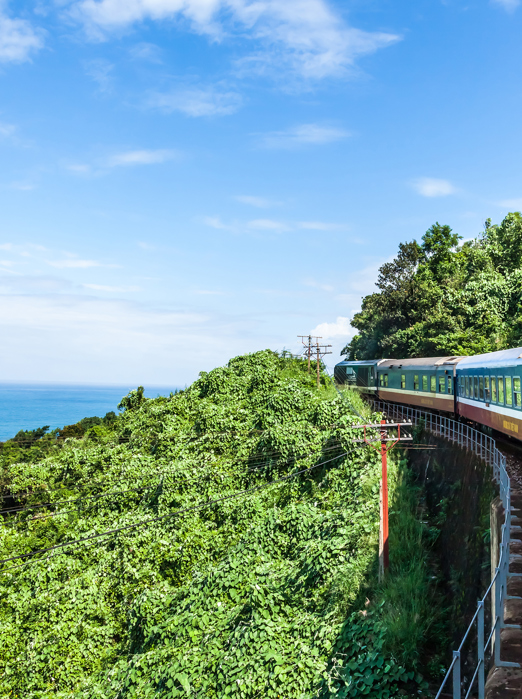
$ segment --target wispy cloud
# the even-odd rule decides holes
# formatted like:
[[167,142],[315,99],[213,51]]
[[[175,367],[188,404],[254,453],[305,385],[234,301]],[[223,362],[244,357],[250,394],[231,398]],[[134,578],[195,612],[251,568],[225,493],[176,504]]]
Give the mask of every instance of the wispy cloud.
[[219,216],[207,216],[202,219],[203,223],[208,226],[220,230],[225,230],[237,233],[245,232],[245,230],[255,231],[278,232],[303,231],[303,230],[326,231],[346,230],[347,227],[343,224],[339,224],[317,221],[297,221],[299,222],[286,221],[264,218],[255,219],[242,223],[238,221],[234,221],[231,223],[224,223]]
[[161,48],[155,44],[145,42],[141,42],[130,48],[130,55],[136,60],[146,61],[151,63],[155,63],[159,64],[162,63],[161,56]]
[[113,293],[124,293],[140,291],[142,289],[137,286],[111,286],[96,284],[83,284],[82,286],[89,289]]
[[247,226],[251,229],[256,230],[266,231],[283,232],[287,231],[292,230],[289,225],[280,221],[269,219],[256,219],[248,222]]
[[520,4],[520,0],[492,0],[493,4],[501,7],[505,10],[510,13],[516,10]]
[[167,0],[141,0],[134,2],[123,2],[119,0],[77,0],[73,5],[72,13],[82,20],[91,33],[97,35],[128,27],[134,23],[151,19],[159,21],[172,17],[184,17],[195,32],[208,35],[212,39],[224,39],[238,33],[250,40],[253,49],[241,62],[243,68],[280,75],[282,70],[291,71],[306,79],[317,79],[346,73],[360,56],[374,52],[399,40],[399,36],[391,33],[363,31],[350,26],[334,10],[326,0],[265,0],[261,2],[246,0]]
[[293,148],[309,145],[323,145],[342,140],[350,136],[349,132],[341,128],[312,124],[304,124],[295,126],[283,131],[276,131],[261,135],[260,140],[261,145],[268,148],[280,148],[284,149]]
[[77,163],[69,164],[65,166],[67,170],[78,175],[85,175],[98,176],[105,173],[113,168],[160,164],[171,161],[176,160],[181,157],[179,151],[172,149],[138,149],[118,152],[104,158],[99,158],[93,164],[85,163]]
[[280,205],[280,202],[275,201],[265,198],[257,196],[239,195],[234,197],[234,199],[240,202],[254,207],[263,209],[272,207]]
[[240,94],[232,90],[220,90],[214,87],[195,87],[191,88],[180,88],[165,92],[152,93],[147,100],[146,106],[168,113],[176,111],[192,117],[224,116],[234,113],[242,106],[242,98]]
[[520,198],[507,199],[499,202],[499,206],[513,210],[522,211],[522,197]]
[[427,197],[436,197],[447,196],[456,193],[457,190],[449,180],[423,177],[417,179],[412,182],[412,187],[421,195]]
[[108,158],[106,162],[107,166],[112,167],[155,164],[162,163],[173,160],[179,157],[179,153],[171,149],[165,149],[149,150],[144,149],[128,151],[116,154]]
[[60,260],[48,261],[47,260],[47,264],[53,267],[58,268],[86,268],[99,267],[106,266],[101,263],[97,261],[93,260],[74,258],[68,258]]
[[318,282],[312,278],[306,278],[303,283],[306,286],[319,289],[326,292],[334,292],[334,287],[328,284],[323,284]]
[[112,73],[115,66],[105,59],[93,59],[84,63],[85,71],[88,76],[97,84],[100,92],[107,93],[112,91],[113,79]]
[[22,62],[30,59],[32,54],[43,47],[43,32],[35,28],[26,20],[15,18],[10,18],[5,12],[3,8],[4,3],[0,3],[0,62]]
[[16,131],[16,127],[14,125],[2,122],[0,122],[0,138],[8,138],[12,136],[15,132]]

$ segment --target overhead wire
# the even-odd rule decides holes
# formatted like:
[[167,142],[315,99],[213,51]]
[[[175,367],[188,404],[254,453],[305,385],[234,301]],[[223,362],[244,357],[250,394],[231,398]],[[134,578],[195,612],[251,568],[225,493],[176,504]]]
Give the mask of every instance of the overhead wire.
[[[344,452],[332,458],[314,465],[306,469],[287,475],[275,480],[222,497],[207,501],[202,504],[179,509],[173,512],[151,518],[135,523],[111,529],[104,532],[47,547],[41,549],[37,549],[27,553],[9,557],[4,559],[0,559],[0,565],[14,560],[18,560],[60,549],[77,544],[100,539],[102,537],[134,529],[154,523],[172,517],[188,512],[198,511],[219,503],[231,500],[275,485],[312,471],[318,468],[347,455],[349,452]],[[0,570],[0,572],[4,572],[10,568]]]

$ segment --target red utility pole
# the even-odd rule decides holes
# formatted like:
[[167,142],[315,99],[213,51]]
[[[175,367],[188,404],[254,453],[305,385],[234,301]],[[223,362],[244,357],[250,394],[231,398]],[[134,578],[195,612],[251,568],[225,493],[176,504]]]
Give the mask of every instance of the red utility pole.
[[[364,438],[357,441],[362,441],[376,449],[376,443],[380,443],[378,449],[381,455],[382,473],[381,479],[380,514],[379,559],[379,577],[382,577],[389,567],[389,519],[388,496],[387,459],[388,452],[399,442],[408,441],[412,441],[412,437],[408,435],[401,436],[401,427],[412,427],[412,422],[393,423],[389,422],[383,419],[380,423],[371,423],[363,425],[357,425],[353,427],[364,429]],[[368,439],[367,434],[367,428],[379,429],[379,437]],[[397,437],[388,437],[388,429],[397,428]]]

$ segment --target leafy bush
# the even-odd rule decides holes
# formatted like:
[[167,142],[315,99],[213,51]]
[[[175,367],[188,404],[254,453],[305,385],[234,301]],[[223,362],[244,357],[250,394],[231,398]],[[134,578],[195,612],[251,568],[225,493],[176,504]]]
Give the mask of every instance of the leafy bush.
[[[47,697],[205,697],[394,697],[414,676],[385,645],[382,606],[363,603],[376,566],[380,466],[376,452],[353,444],[355,416],[346,401],[331,388],[316,389],[304,363],[266,351],[232,359],[227,366],[202,375],[190,388],[168,397],[139,401],[139,389],[122,400],[123,415],[90,426],[80,438],[67,439],[36,464],[17,463],[4,470],[4,506],[31,507],[5,516],[0,539],[0,558],[35,552],[29,560],[6,561],[0,581],[0,696]],[[40,554],[39,550],[81,539],[87,540]]]

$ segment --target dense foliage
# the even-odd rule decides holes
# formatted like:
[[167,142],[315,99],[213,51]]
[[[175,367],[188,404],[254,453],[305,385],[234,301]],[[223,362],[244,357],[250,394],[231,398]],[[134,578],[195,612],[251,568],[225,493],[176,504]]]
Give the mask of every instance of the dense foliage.
[[[419,614],[418,596],[430,609],[428,575],[422,559],[421,530],[415,512],[405,526],[413,536],[398,531],[406,568],[414,569],[416,578],[400,577],[405,593],[383,608],[376,588],[370,593],[377,544],[379,469],[377,453],[367,447],[354,446],[352,424],[359,419],[333,388],[316,389],[302,362],[265,351],[232,360],[227,366],[202,375],[191,387],[175,395],[150,400],[138,389],[122,400],[123,415],[91,425],[82,435],[54,441],[43,460],[13,462],[10,455],[1,456],[4,504],[0,548],[3,569],[0,579],[0,697],[41,697],[208,697],[393,697],[413,680],[414,656],[428,636],[429,615]],[[392,494],[400,491],[400,473],[391,465]],[[388,627],[393,627],[402,647],[395,651]],[[73,541],[77,543],[45,552],[40,550]],[[29,559],[10,558],[31,552]],[[98,534],[116,529],[120,530],[94,539]]]
[[397,258],[381,267],[377,283],[379,291],[364,298],[361,312],[355,315],[352,324],[360,333],[342,350],[350,359],[395,358],[421,356],[470,355],[522,345],[522,217],[520,213],[511,213],[497,226],[487,220],[483,233],[475,239],[458,245],[460,237],[447,226],[436,224],[427,231],[420,244],[416,241],[400,244]]

